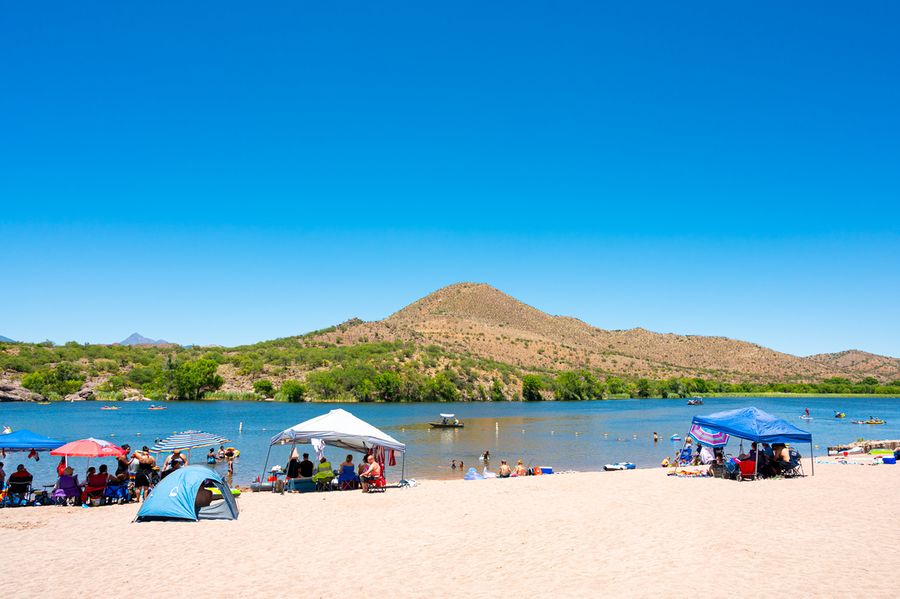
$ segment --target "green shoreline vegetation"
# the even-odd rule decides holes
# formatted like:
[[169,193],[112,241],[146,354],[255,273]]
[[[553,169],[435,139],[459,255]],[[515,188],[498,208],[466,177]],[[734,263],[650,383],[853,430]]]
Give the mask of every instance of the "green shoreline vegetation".
[[[683,398],[695,396],[805,396],[868,397],[900,396],[900,380],[884,384],[871,376],[854,382],[845,378],[832,378],[817,382],[731,382],[702,377],[654,379],[624,376],[584,369],[564,371],[530,371],[504,363],[464,354],[455,354],[435,345],[422,346],[401,342],[366,342],[345,346],[320,342],[310,338],[319,332],[300,337],[286,338],[233,348],[206,347],[89,345],[72,342],[58,346],[48,342],[37,344],[0,344],[0,370],[21,377],[22,386],[54,401],[79,391],[88,379],[104,379],[94,390],[95,399],[119,400],[136,393],[153,400],[313,401],[320,402],[353,401],[361,402],[546,401],[572,401],[629,398]],[[247,389],[222,390],[224,368]]]

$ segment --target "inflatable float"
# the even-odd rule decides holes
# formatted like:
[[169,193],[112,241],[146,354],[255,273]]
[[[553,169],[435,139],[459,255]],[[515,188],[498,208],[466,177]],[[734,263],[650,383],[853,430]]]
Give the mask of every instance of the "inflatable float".
[[612,464],[607,464],[603,467],[605,471],[611,471],[632,470],[636,468],[635,464],[628,462],[621,462]]

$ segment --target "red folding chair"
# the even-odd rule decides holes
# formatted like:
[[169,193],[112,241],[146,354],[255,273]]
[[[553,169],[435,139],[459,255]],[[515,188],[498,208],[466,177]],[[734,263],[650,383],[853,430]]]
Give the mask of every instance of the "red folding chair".
[[755,460],[743,460],[739,462],[740,474],[740,480],[752,480],[757,477],[756,466]]

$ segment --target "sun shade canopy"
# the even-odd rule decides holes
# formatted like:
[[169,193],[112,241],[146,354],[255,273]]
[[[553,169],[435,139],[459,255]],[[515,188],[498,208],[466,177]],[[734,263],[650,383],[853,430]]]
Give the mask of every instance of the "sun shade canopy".
[[812,442],[812,435],[808,432],[798,428],[786,421],[754,407],[738,409],[714,413],[707,416],[694,416],[692,424],[747,440],[768,443]]
[[363,453],[377,446],[398,451],[405,452],[406,446],[377,428],[342,409],[334,409],[325,414],[300,423],[277,434],[271,440],[271,445],[291,443],[298,444],[311,443],[313,439],[318,439],[329,445]]
[[0,435],[0,449],[8,452],[27,451],[49,451],[64,445],[64,442],[37,434],[26,429],[22,429],[8,434]]

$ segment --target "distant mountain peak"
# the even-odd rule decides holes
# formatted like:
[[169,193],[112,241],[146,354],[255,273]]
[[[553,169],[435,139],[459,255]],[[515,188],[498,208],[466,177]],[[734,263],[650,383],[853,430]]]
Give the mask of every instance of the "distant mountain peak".
[[122,341],[117,344],[120,345],[170,345],[170,343],[162,339],[156,340],[142,336],[140,333],[135,332]]
[[0,335],[0,342],[11,343],[16,343],[16,341],[7,337]]

